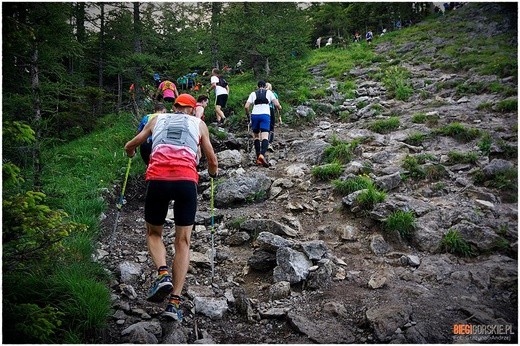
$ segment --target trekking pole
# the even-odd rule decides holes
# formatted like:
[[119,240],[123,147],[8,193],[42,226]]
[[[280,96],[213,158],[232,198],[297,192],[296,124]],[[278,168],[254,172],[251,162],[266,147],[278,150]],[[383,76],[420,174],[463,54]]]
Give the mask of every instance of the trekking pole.
[[247,138],[247,154],[248,152],[248,155],[251,150],[251,138],[250,129],[251,123],[249,120],[248,124],[247,135],[248,140]]
[[211,195],[210,199],[211,219],[211,244],[212,248],[211,255],[211,281],[213,284],[214,272],[214,260],[215,256],[214,237],[214,232],[215,234],[214,227],[214,179],[210,177],[211,181],[211,186],[210,191]]
[[112,244],[114,237],[116,233],[118,223],[119,215],[121,211],[123,204],[124,199],[124,195],[128,178],[130,170],[132,159],[133,158],[129,158],[126,171],[124,182],[122,188],[120,197],[118,202],[116,205],[117,210],[114,227],[112,233],[110,241],[110,244]]

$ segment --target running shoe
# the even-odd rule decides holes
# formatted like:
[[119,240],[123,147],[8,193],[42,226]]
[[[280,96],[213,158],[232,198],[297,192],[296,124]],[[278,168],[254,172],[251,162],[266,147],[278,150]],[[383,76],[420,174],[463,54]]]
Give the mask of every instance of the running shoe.
[[163,315],[172,319],[182,322],[183,318],[183,314],[179,303],[177,303],[170,301],[167,306],[164,312],[163,311]]
[[171,276],[168,274],[163,274],[158,277],[150,289],[147,298],[148,301],[153,302],[161,302],[169,295],[173,288],[173,285],[171,281]]

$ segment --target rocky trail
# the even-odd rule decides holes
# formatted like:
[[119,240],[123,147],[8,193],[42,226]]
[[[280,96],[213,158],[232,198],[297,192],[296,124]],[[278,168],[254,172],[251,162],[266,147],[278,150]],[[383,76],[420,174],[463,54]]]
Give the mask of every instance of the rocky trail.
[[[322,66],[317,66],[311,71],[317,84],[327,83],[329,92],[325,99],[314,100],[293,110],[302,120],[298,126],[277,126],[273,153],[269,155],[271,168],[254,166],[245,133],[230,133],[226,141],[213,139],[221,168],[215,191],[215,275],[212,283],[210,262],[211,254],[209,179],[206,171],[201,172],[197,224],[192,234],[191,263],[185,287],[185,319],[181,324],[160,316],[166,305],[146,302],[146,293],[154,279],[155,269],[146,249],[144,222],[145,174],[129,179],[126,197],[114,244],[100,243],[97,258],[112,274],[113,317],[107,332],[98,339],[103,343],[231,343],[239,344],[280,343],[441,343],[484,342],[517,343],[517,303],[517,202],[512,202],[510,192],[474,183],[473,175],[480,170],[489,176],[518,165],[517,158],[508,156],[503,148],[517,148],[517,113],[495,113],[478,107],[483,103],[495,104],[504,97],[495,93],[470,94],[460,97],[450,83],[491,78],[516,88],[514,79],[474,75],[468,72],[446,73],[425,63],[418,64],[403,60],[399,64],[411,71],[414,96],[407,101],[395,100],[374,76],[381,68],[379,63],[349,71],[357,86],[356,98],[348,99],[338,91],[336,80],[323,77]],[[365,173],[387,194],[386,200],[369,209],[360,208],[351,195],[344,196],[335,191],[330,181],[318,181],[311,172],[314,166],[323,164],[323,153],[333,138],[346,142],[359,141],[352,160],[344,165],[343,179]],[[414,133],[426,133],[455,121],[489,133],[504,145],[492,146],[489,153],[470,163],[452,162],[447,154],[452,151],[467,152],[478,151],[477,139],[465,142],[446,135],[430,136],[420,144],[410,144],[407,138]],[[416,225],[412,240],[403,239],[396,233],[384,232],[383,221],[395,210],[414,211]],[[442,167],[442,174],[419,179],[403,179],[409,171],[402,166],[406,156],[430,154],[426,167]],[[450,229],[457,229],[478,256],[460,257],[441,250],[442,237]],[[504,333],[487,335],[481,341],[453,333],[456,324],[491,325],[502,326]],[[384,135],[373,131],[369,127],[375,120],[399,116],[400,127]],[[171,264],[174,234],[174,222],[167,222],[164,235]],[[419,113],[438,120],[436,125],[412,122],[413,116]],[[112,208],[103,222],[108,235],[113,228],[115,212]],[[377,54],[383,54],[393,47],[383,45],[376,48]],[[397,47],[405,54],[416,47]],[[338,112],[348,112],[348,121],[339,117]],[[114,205],[119,189],[111,197]],[[436,54],[425,49],[424,54]]]

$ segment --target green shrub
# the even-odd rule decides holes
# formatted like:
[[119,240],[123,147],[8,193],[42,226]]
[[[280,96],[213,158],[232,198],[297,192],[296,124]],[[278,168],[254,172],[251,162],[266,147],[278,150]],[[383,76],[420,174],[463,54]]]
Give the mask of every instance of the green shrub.
[[508,99],[500,101],[497,105],[495,109],[499,112],[505,113],[510,112],[516,112],[518,108],[518,104],[517,99]]
[[486,102],[482,103],[477,106],[477,110],[484,110],[488,111],[492,110],[493,106],[493,104],[489,102]]
[[448,176],[446,169],[443,165],[439,164],[432,164],[434,165],[429,165],[424,169],[425,173],[425,176],[427,179],[435,181]]
[[471,247],[462,237],[459,231],[451,229],[443,236],[441,243],[441,248],[440,246],[441,251],[448,252],[450,253],[467,257],[473,256],[473,251],[472,253]]
[[337,178],[343,173],[343,168],[341,164],[337,162],[333,162],[335,163],[325,164],[327,165],[317,166],[312,168],[312,174],[316,179],[326,181]]
[[505,194],[504,198],[504,202],[516,202],[518,198],[518,172],[517,168],[512,168],[505,171],[498,173],[491,177],[486,177],[481,170],[475,173],[474,178],[475,183],[494,188],[501,190]]
[[265,200],[266,196],[266,192],[264,191],[257,191],[257,192],[249,194],[246,198],[246,202],[249,203],[256,203],[254,202]]
[[411,75],[409,71],[404,68],[396,66],[392,66],[385,71],[382,80],[383,84],[387,89],[390,96],[397,98],[395,99],[406,101],[413,93],[413,89],[410,83],[410,79]]
[[359,190],[366,189],[373,186],[373,182],[369,176],[365,175],[359,175],[354,178],[350,178],[345,180],[333,180],[332,183],[335,190],[336,191],[343,195],[347,195]]
[[[14,311],[10,311],[8,315],[14,320],[17,321],[14,328],[14,334],[17,334],[17,339],[12,341],[23,343],[52,343],[62,324],[62,320],[65,314],[51,306],[47,305],[42,308],[35,304],[28,303],[23,303],[16,306]],[[4,333],[11,334],[12,331],[4,331]]]
[[[506,158],[507,159],[516,159],[518,156],[518,148],[519,147],[510,145],[505,141],[501,139],[499,139],[497,144],[502,152],[502,157]],[[517,129],[513,131],[517,132]]]
[[389,215],[385,222],[385,229],[392,232],[398,232],[402,237],[407,239],[411,238],[412,234],[415,229],[415,214],[411,211],[407,211],[397,210]]
[[409,135],[408,136],[404,141],[409,144],[411,145],[418,146],[422,144],[428,137],[428,136],[429,135],[418,132],[414,132]]
[[214,135],[218,140],[224,140],[228,138],[228,134],[224,131],[221,131],[217,128],[213,126],[209,126],[208,129],[210,134]]
[[350,80],[348,81],[338,83],[338,91],[346,96],[346,98],[350,99],[355,98],[355,94],[356,86],[355,82]]
[[227,225],[229,228],[236,229],[240,229],[241,225],[246,221],[247,221],[247,217],[243,216],[244,217],[239,217],[234,219],[227,223]]
[[350,143],[338,140],[334,135],[331,145],[326,148],[324,152],[324,158],[325,162],[330,163],[337,162],[345,164],[351,161],[352,159],[354,149],[358,146],[359,142],[358,141],[354,141]]
[[418,154],[414,156],[419,164],[423,164],[429,161],[432,162],[437,161],[437,159],[433,154],[425,153],[421,153],[423,154]]
[[463,153],[456,151],[451,151],[449,152],[448,153],[449,163],[454,164],[463,164],[472,163],[470,164],[476,163],[479,157],[478,153],[473,152]]
[[339,113],[339,117],[340,121],[345,122],[349,122],[351,114],[347,111],[342,111]]
[[480,135],[480,129],[470,128],[466,127],[460,123],[454,122],[439,129],[434,131],[435,133],[452,137],[460,141],[468,142],[476,138]]
[[490,152],[492,144],[492,139],[490,134],[488,133],[486,133],[482,135],[481,139],[477,144],[481,152],[486,156],[490,154]]
[[459,84],[456,89],[456,92],[458,96],[466,95],[471,94],[480,94],[485,92],[487,88],[487,84],[483,82],[474,82],[472,83],[467,83]]
[[357,109],[361,109],[367,106],[369,104],[365,101],[361,101],[357,103],[356,106]]
[[406,176],[408,176],[415,179],[422,179],[426,177],[426,173],[419,163],[419,162],[416,157],[408,155],[407,155],[404,160],[402,167],[406,170],[407,170]]
[[412,123],[416,123],[427,124],[428,126],[432,126],[437,124],[439,119],[439,116],[435,114],[431,114],[427,115],[426,113],[417,113],[413,115],[411,119]]
[[414,123],[425,123],[427,119],[427,115],[424,113],[418,113],[413,115],[411,121]]
[[357,196],[356,201],[362,206],[367,209],[371,209],[376,204],[382,202],[386,199],[386,193],[378,190],[373,186],[369,186],[365,189],[363,189],[361,193]]
[[[61,309],[70,320],[66,322],[67,325],[71,321],[82,321],[77,328],[81,333],[85,335],[101,329],[105,326],[110,313],[110,294],[105,287],[106,283],[100,282],[99,278],[104,275],[102,267],[96,268],[97,273],[87,266],[82,264],[71,264],[60,268],[51,278],[52,286],[56,296],[61,295]],[[90,272],[91,276],[86,274]]]
[[400,124],[400,121],[398,117],[392,117],[388,119],[378,120],[373,122],[369,125],[369,129],[375,132],[382,134],[388,133],[399,128]]

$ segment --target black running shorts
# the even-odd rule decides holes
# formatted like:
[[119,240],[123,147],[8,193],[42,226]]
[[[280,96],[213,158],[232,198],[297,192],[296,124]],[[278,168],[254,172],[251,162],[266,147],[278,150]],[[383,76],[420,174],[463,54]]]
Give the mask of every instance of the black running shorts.
[[145,205],[145,221],[152,225],[157,226],[163,225],[168,211],[169,201],[174,200],[174,216],[175,224],[179,226],[189,226],[195,224],[195,217],[197,206],[197,184],[192,181],[167,181],[149,180],[147,187]]
[[226,106],[228,98],[228,94],[221,94],[216,97],[216,100],[215,105],[221,106],[221,108],[227,107]]

